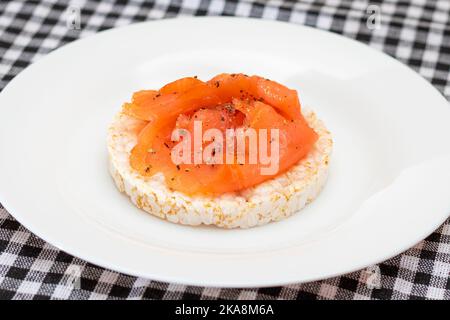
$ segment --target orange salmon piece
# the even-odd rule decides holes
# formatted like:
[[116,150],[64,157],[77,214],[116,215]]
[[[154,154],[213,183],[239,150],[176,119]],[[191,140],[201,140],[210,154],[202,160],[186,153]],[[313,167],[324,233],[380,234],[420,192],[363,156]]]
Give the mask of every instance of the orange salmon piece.
[[[129,115],[141,120],[142,129],[139,134],[136,146],[131,150],[130,165],[143,176],[151,176],[157,173],[163,173],[168,187],[190,195],[196,194],[215,195],[242,190],[254,186],[286,171],[307,155],[319,137],[308,125],[301,113],[301,107],[296,91],[270,80],[257,76],[249,76],[242,74],[221,74],[206,82],[190,77],[177,80],[164,86],[158,91],[146,90],[135,93],[131,103],[124,105],[123,110]],[[205,163],[196,164],[193,162],[195,150],[193,142],[194,125],[195,121],[201,121],[203,133],[209,129],[217,129],[224,134],[227,129],[248,128],[257,129],[279,129],[279,169],[274,175],[261,175],[262,164],[236,163],[231,164]],[[178,142],[172,141],[172,132],[175,128],[186,130],[192,137],[189,157],[193,163],[174,164],[171,157],[171,152]],[[211,141],[202,141],[202,150],[210,146]],[[266,148],[270,150],[271,137],[268,138]],[[247,158],[249,150],[247,144],[245,152]],[[214,157],[216,149],[212,148]],[[224,158],[226,150],[223,150]]]

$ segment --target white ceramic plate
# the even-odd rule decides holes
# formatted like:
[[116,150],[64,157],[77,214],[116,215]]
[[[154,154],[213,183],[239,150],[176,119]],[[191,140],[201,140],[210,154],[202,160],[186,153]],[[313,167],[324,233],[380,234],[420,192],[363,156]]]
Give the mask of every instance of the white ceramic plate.
[[[130,274],[159,280],[199,285],[228,286],[269,286],[320,279],[349,272],[380,262],[409,248],[432,232],[447,218],[450,211],[450,108],[446,100],[430,85],[418,75],[393,59],[366,46],[331,33],[285,23],[232,18],[194,18],[142,23],[100,33],[56,50],[18,75],[0,94],[0,200],[9,212],[34,233],[65,251],[95,264]],[[320,197],[301,212],[283,221],[247,230],[224,230],[213,227],[191,227],[173,224],[151,216],[136,208],[115,187],[107,171],[106,128],[113,116],[134,91],[145,88],[156,88],[176,78],[195,74],[205,80],[219,72],[241,72],[268,77],[298,90],[302,104],[314,109],[330,129],[335,141],[329,181]]]

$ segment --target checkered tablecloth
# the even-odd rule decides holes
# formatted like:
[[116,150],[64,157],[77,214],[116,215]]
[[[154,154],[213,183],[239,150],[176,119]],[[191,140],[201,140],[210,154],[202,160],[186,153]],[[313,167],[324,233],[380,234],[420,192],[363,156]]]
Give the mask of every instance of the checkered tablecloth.
[[[135,22],[177,16],[208,15],[247,16],[286,21],[332,31],[365,43],[394,57],[413,68],[450,99],[450,0],[322,0],[318,1],[246,0],[161,0],[155,1],[133,0],[129,1],[111,0],[96,1],[90,0],[59,1],[55,0],[28,1],[24,0],[0,1],[0,91],[16,75],[28,65],[53,50],[76,39],[90,35],[102,30]],[[169,299],[234,299],[420,299],[425,298],[450,299],[450,220],[423,241],[401,255],[365,270],[322,281],[271,288],[237,289],[206,288],[159,282],[130,276],[101,268],[69,255],[38,238],[23,227],[0,205],[0,299],[83,299],[132,298]]]

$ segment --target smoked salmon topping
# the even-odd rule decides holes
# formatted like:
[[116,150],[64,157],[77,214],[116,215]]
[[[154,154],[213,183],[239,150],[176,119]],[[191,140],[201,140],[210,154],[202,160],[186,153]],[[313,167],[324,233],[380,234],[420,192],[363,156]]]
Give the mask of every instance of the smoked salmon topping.
[[[188,194],[218,195],[229,192],[237,192],[256,185],[285,172],[304,158],[313,147],[318,137],[314,130],[309,127],[302,115],[297,92],[278,83],[258,76],[249,76],[242,74],[220,74],[205,82],[193,77],[183,78],[170,83],[157,90],[145,90],[134,93],[131,102],[123,104],[124,113],[143,122],[142,128],[138,134],[137,143],[130,153],[130,166],[142,176],[151,176],[157,173],[164,174],[166,183],[169,188]],[[276,171],[266,170],[272,157],[276,154]],[[251,146],[259,147],[257,154],[252,151]]]

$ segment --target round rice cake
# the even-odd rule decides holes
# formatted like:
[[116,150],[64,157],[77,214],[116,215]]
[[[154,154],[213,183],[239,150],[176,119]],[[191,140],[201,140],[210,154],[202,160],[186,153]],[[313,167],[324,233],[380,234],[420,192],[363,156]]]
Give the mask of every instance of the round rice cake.
[[283,219],[297,212],[317,197],[327,180],[330,156],[332,151],[332,139],[330,133],[312,111],[303,109],[302,113],[311,128],[315,130],[319,137],[314,147],[305,158],[301,160],[286,172],[272,179],[247,189],[214,197],[198,195],[190,196],[177,191],[171,190],[166,186],[164,175],[160,173],[149,177],[143,177],[130,167],[129,160],[130,152],[137,142],[137,129],[143,122],[120,112],[116,115],[109,128],[107,141],[109,154],[109,166],[110,172],[119,190],[127,195],[136,206],[151,214],[175,223],[190,225],[214,225],[225,228],[247,228],[265,224]]

